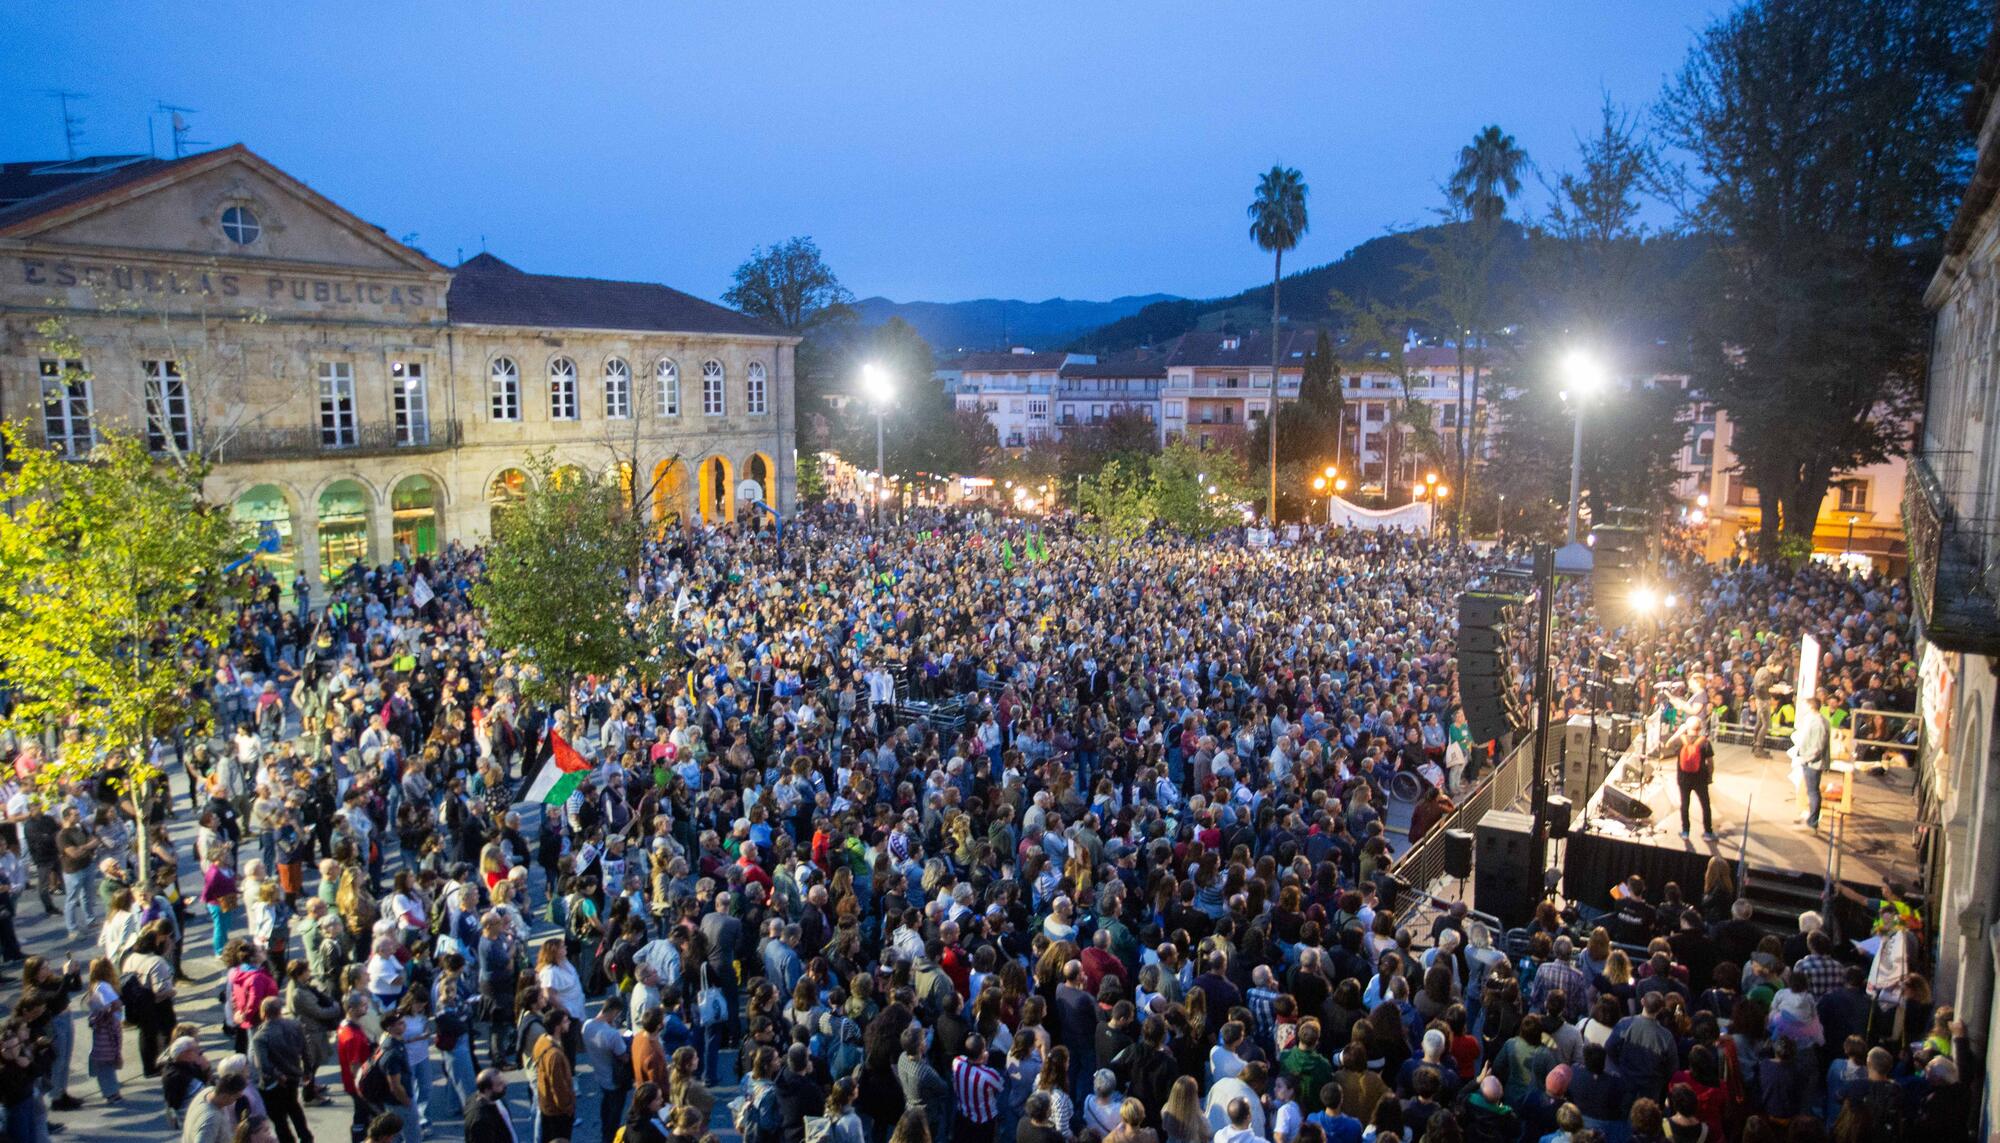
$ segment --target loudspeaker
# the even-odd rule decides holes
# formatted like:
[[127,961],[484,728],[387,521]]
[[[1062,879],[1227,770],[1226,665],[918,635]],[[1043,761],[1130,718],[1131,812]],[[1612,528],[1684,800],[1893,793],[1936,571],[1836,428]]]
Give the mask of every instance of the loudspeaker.
[[1549,835],[1552,839],[1566,836],[1572,817],[1572,803],[1570,799],[1560,794],[1552,794],[1547,798],[1546,811]]
[[1474,853],[1475,837],[1472,832],[1461,829],[1449,829],[1444,832],[1444,868],[1446,876],[1461,880],[1471,877],[1474,867]]
[[1638,709],[1634,679],[1628,676],[1614,677],[1611,684],[1611,701],[1613,710],[1622,714],[1628,714]]
[[[1574,804],[1586,803],[1609,773],[1606,749],[1610,742],[1613,727],[1611,719],[1577,714],[1563,726],[1562,761],[1562,793]],[[1591,749],[1593,720],[1596,726],[1595,750]]]
[[1462,703],[1468,706],[1478,703],[1497,701],[1508,695],[1511,689],[1504,676],[1497,674],[1469,674],[1461,673],[1459,677],[1459,690]]
[[1601,807],[1607,812],[1630,821],[1639,822],[1650,820],[1653,815],[1651,807],[1612,784],[1604,785]]
[[1636,729],[1636,720],[1628,717],[1613,717],[1609,745],[1614,758],[1621,757],[1632,745]]
[[1474,656],[1496,657],[1505,647],[1512,634],[1511,625],[1502,624],[1493,626],[1461,626],[1456,643],[1462,670],[1467,659]]
[[1481,911],[1494,915],[1509,927],[1524,924],[1531,917],[1538,899],[1539,873],[1531,868],[1532,819],[1527,814],[1495,810],[1487,813],[1477,824],[1474,906]]
[[1493,592],[1465,592],[1458,597],[1460,627],[1488,627],[1510,623],[1525,600],[1523,595]]

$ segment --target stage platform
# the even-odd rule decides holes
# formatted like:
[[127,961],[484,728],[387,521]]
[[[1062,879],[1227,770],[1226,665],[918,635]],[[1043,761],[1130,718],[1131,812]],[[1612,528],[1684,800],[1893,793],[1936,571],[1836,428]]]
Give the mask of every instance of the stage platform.
[[[1635,824],[1606,810],[1604,788],[1593,795],[1566,842],[1562,861],[1566,897],[1603,908],[1611,886],[1635,871],[1645,878],[1655,900],[1664,882],[1678,880],[1689,903],[1698,901],[1708,858],[1719,854],[1734,866],[1741,854],[1755,883],[1760,873],[1773,880],[1821,885],[1828,867],[1830,827],[1838,841],[1833,863],[1834,878],[1871,895],[1887,876],[1911,885],[1917,878],[1915,775],[1908,767],[1890,767],[1879,774],[1830,772],[1824,777],[1825,804],[1817,833],[1796,822],[1803,808],[1790,779],[1790,759],[1778,748],[1759,760],[1746,745],[1718,744],[1711,796],[1717,841],[1702,840],[1699,802],[1692,805],[1690,839],[1679,838],[1679,795],[1673,758],[1654,759],[1644,782],[1618,781],[1618,787],[1653,809],[1650,821]],[[1853,780],[1851,811],[1840,815],[1840,781]],[[1639,764],[1635,753],[1622,762],[1614,780]]]

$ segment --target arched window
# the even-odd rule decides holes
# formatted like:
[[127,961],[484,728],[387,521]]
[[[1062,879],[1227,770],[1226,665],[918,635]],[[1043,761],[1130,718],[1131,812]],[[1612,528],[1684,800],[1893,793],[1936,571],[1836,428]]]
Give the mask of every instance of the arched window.
[[723,367],[719,361],[711,359],[704,362],[702,366],[702,392],[703,414],[709,416],[721,416],[726,414],[725,376]]
[[753,362],[748,366],[747,379],[746,411],[751,415],[765,415],[768,411],[766,368],[760,363]]
[[656,382],[658,390],[659,415],[663,417],[679,417],[681,404],[680,381],[677,364],[669,359],[661,359],[656,366]]
[[631,415],[631,376],[629,366],[621,359],[614,357],[607,360],[604,367],[604,396],[606,417],[613,419],[628,419]]
[[503,356],[495,359],[489,368],[489,383],[491,418],[495,421],[519,421],[521,417],[521,403],[519,369],[511,358]]
[[550,415],[553,420],[577,420],[579,416],[578,406],[577,371],[573,362],[563,356],[551,360],[549,367]]

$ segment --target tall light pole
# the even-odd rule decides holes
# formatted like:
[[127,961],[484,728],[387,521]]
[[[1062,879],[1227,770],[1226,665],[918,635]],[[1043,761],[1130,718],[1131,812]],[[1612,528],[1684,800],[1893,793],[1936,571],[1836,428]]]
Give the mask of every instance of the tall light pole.
[[881,525],[881,504],[886,491],[885,438],[884,421],[888,405],[894,394],[893,381],[885,370],[872,362],[862,365],[862,379],[864,391],[874,406],[877,426],[877,487],[874,493],[873,528],[879,533]]
[[1563,394],[1571,399],[1575,419],[1566,536],[1566,546],[1572,546],[1578,543],[1581,482],[1581,452],[1584,424],[1584,399],[1603,387],[1603,373],[1601,365],[1584,350],[1572,350],[1563,361],[1563,368],[1566,386]]

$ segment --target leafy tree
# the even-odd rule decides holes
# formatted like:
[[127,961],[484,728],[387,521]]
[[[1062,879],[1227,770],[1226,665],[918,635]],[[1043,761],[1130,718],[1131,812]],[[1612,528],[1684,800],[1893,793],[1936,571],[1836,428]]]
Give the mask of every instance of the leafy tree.
[[819,409],[840,363],[839,347],[856,321],[852,294],[843,286],[811,238],[799,236],[757,250],[735,270],[733,285],[722,297],[728,305],[803,337],[794,358],[800,409]]
[[[1275,424],[1275,410],[1278,403],[1278,380],[1282,346],[1279,338],[1282,259],[1285,252],[1295,248],[1309,227],[1306,203],[1308,189],[1298,169],[1274,166],[1260,178],[1253,201],[1247,211],[1251,220],[1250,235],[1260,248],[1274,254],[1274,271],[1271,289],[1271,399],[1273,414],[1266,419]],[[1276,519],[1276,434],[1268,434],[1268,484],[1266,506],[1268,518]]]
[[1241,457],[1231,449],[1202,446],[1179,437],[1148,463],[1154,519],[1189,536],[1206,535],[1241,522],[1243,507],[1252,494]]
[[[1672,508],[1678,452],[1685,442],[1686,425],[1677,419],[1685,404],[1685,394],[1674,388],[1619,383],[1589,403],[1581,462],[1583,501],[1592,520],[1607,520],[1618,510],[1658,518]],[[1551,369],[1503,373],[1507,397],[1502,399],[1490,481],[1506,496],[1509,533],[1560,536],[1565,523],[1575,412],[1558,394]]]
[[827,496],[827,488],[821,459],[818,450],[804,449],[799,452],[797,467],[797,490],[800,501],[805,507],[815,507],[824,502]]
[[1448,193],[1463,206],[1467,214],[1475,223],[1491,227],[1504,215],[1509,200],[1521,192],[1521,176],[1527,166],[1527,156],[1511,136],[1496,125],[1488,125],[1477,134],[1471,143],[1461,148],[1456,167],[1447,184]]
[[1639,321],[1662,304],[1658,282],[1648,281],[1647,228],[1639,219],[1642,197],[1664,186],[1660,161],[1640,121],[1605,97],[1597,133],[1578,139],[1577,169],[1561,172],[1549,186],[1550,202],[1539,229],[1532,237],[1529,281],[1545,326],[1608,352],[1639,345],[1645,339]]
[[1113,539],[1130,540],[1143,535],[1155,519],[1153,481],[1145,467],[1113,458],[1097,474],[1082,480],[1079,487],[1079,511],[1091,520],[1090,529]]
[[722,297],[733,308],[796,333],[836,317],[850,309],[854,298],[834,274],[811,237],[798,236],[757,250],[735,270],[733,285]]
[[[933,350],[919,332],[901,317],[894,317],[847,340],[840,352],[843,374],[857,377],[865,363],[881,368],[893,380],[894,394],[885,425],[884,461],[888,476],[907,483],[920,473],[937,474],[968,473],[980,469],[998,442],[992,426],[982,414],[960,410],[935,378]],[[837,439],[837,450],[851,464],[872,470],[876,462],[876,429],[873,405],[863,401],[849,405],[849,421]]]
[[1695,379],[1731,415],[1745,479],[1760,492],[1759,557],[1776,559],[1785,536],[1809,540],[1831,477],[1903,451],[1924,364],[1928,324],[1920,298],[1972,159],[1961,103],[1981,45],[1984,8],[1967,0],[1758,0],[1733,9],[1705,29],[1656,111],[1667,141],[1692,157],[1694,199],[1688,219],[1716,237],[1696,295],[1702,303],[1695,343]]
[[[197,455],[157,464],[142,439],[104,433],[86,461],[66,460],[17,428],[3,431],[11,463],[0,474],[0,570],[0,666],[15,699],[2,724],[25,740],[62,727],[81,736],[33,775],[36,785],[53,792],[62,782],[110,776],[143,822],[153,782],[164,780],[149,758],[148,744],[179,727],[206,722],[208,710],[189,684],[201,671],[200,653],[226,641],[231,615],[225,566],[239,551],[237,530],[225,510],[204,501],[200,491],[207,464]],[[142,844],[136,848],[143,879],[149,855]]]
[[1095,473],[1112,461],[1122,461],[1142,471],[1147,460],[1160,451],[1158,425],[1138,410],[1126,409],[1110,414],[1101,423],[1066,427],[1060,446],[1060,474],[1068,481]]
[[626,510],[625,497],[614,476],[588,477],[571,468],[558,472],[551,452],[529,457],[530,486],[524,499],[499,518],[486,552],[485,576],[473,589],[473,600],[485,612],[490,638],[496,645],[521,648],[537,667],[526,686],[544,700],[566,701],[582,677],[632,672],[649,679],[669,665],[655,649],[670,646],[659,605],[636,615],[628,614],[629,571],[639,564],[645,525]]

